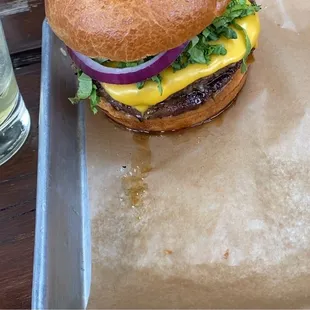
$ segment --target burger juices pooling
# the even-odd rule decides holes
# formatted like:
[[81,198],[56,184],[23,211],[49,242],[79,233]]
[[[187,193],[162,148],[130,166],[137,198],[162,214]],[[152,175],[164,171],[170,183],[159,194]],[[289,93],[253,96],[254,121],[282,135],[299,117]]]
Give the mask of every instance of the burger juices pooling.
[[79,86],[76,96],[69,99],[74,103],[84,99],[89,99],[92,110],[96,113],[100,107],[112,120],[131,129],[147,132],[170,131],[177,130],[198,125],[218,115],[233,102],[245,83],[248,71],[248,58],[257,46],[260,30],[258,12],[261,8],[254,1],[240,0],[135,0],[128,1],[120,0],[78,0],[70,2],[62,0],[45,0],[47,20],[53,30],[68,47],[68,51],[77,69]]

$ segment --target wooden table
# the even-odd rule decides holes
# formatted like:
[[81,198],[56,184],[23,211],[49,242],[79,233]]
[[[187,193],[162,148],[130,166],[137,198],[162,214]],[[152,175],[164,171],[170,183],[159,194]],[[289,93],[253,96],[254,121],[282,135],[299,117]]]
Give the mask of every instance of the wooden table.
[[1,286],[0,293],[0,309],[9,308],[27,309],[31,307],[31,296],[34,238],[36,195],[38,136],[38,122],[40,87],[41,26],[44,16],[44,7],[43,0],[0,0],[0,14],[11,54],[19,86],[32,120],[31,132],[27,141],[17,155],[0,168],[0,282]]

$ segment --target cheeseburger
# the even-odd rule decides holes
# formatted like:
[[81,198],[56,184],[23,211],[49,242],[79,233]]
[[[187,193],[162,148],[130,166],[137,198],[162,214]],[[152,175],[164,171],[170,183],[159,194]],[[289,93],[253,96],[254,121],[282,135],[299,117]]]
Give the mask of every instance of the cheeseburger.
[[87,98],[94,113],[101,109],[108,117],[130,129],[146,132],[155,132],[172,131],[199,125],[217,116],[233,102],[245,83],[248,71],[249,57],[257,46],[260,30],[258,12],[261,8],[252,0],[78,0],[72,1],[64,0],[45,0],[47,21],[55,33],[66,45],[77,72],[79,88],[75,97],[69,99],[74,103]]

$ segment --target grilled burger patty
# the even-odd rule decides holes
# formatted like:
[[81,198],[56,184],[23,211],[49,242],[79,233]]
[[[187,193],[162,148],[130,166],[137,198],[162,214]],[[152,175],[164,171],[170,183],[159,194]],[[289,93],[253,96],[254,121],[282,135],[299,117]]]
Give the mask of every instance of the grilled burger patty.
[[105,98],[115,110],[122,111],[131,115],[142,121],[146,119],[162,118],[170,116],[176,116],[188,111],[196,109],[222,89],[231,80],[233,76],[241,67],[242,61],[236,63],[226,67],[207,77],[199,80],[188,86],[182,90],[174,94],[165,100],[151,107],[143,114],[134,108],[134,107],[123,104],[113,99],[103,88],[100,83],[96,82],[100,96]]

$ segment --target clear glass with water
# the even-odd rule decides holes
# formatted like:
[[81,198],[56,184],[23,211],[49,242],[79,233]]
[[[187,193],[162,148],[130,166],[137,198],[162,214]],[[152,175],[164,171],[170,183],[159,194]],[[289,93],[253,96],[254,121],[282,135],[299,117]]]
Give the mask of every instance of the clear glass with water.
[[26,140],[30,130],[30,117],[20,93],[15,77],[2,26],[1,21],[0,22],[0,165],[1,165],[8,160],[19,150]]

